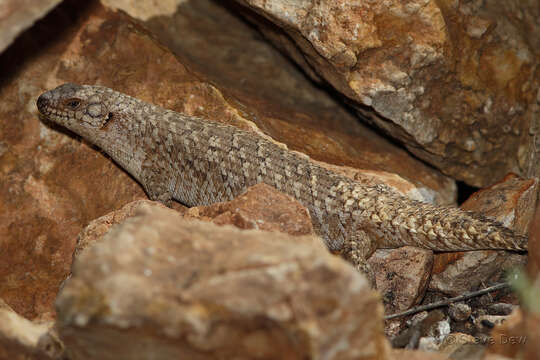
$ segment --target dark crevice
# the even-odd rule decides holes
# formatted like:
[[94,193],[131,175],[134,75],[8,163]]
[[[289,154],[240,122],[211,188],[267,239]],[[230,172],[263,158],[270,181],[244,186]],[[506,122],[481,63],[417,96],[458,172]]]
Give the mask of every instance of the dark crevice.
[[464,202],[474,193],[479,190],[479,189],[480,188],[469,185],[462,181],[456,181],[457,189],[457,199],[458,205],[460,205]]

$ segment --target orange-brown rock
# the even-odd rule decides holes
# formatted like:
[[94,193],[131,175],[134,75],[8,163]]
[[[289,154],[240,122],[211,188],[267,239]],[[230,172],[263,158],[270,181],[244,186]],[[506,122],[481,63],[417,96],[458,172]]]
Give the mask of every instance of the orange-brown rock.
[[144,206],[132,217],[111,229],[102,240],[83,250],[74,263],[72,278],[67,281],[57,300],[58,327],[68,355],[77,359],[159,358],[164,359],[188,358],[194,359],[242,358],[265,359],[271,358],[292,359],[318,358],[339,359],[388,359],[388,345],[382,331],[382,305],[364,277],[343,260],[329,254],[318,238],[310,236],[293,237],[282,233],[239,229],[196,221],[184,221],[179,213],[153,206]]
[[511,228],[522,234],[528,234],[529,226],[532,222],[536,206],[539,190],[539,182],[538,178],[526,179],[521,178],[513,174],[508,174],[505,178],[489,187],[480,190],[471,195],[460,207],[464,210],[471,211],[480,211],[485,215],[497,219],[507,227]]
[[511,171],[516,171],[527,177],[540,175],[537,147],[540,77],[537,69],[540,63],[540,42],[532,34],[538,34],[540,30],[537,20],[540,15],[540,8],[535,1],[510,0],[503,3],[492,0],[476,2],[419,0],[363,1],[337,0],[308,1],[266,0],[235,0],[251,10],[246,12],[246,17],[260,28],[267,38],[292,57],[307,73],[324,80],[353,102],[361,115],[405,143],[410,151],[455,177],[477,186],[487,186]]
[[[525,265],[527,258],[527,254],[519,254],[515,253],[489,250],[464,252],[436,254],[434,262],[433,275],[429,286],[431,290],[438,291],[454,296],[476,289],[483,283],[490,282],[504,281],[504,274],[505,270],[515,266]],[[538,179],[523,179],[511,174],[489,188],[479,190],[460,206],[464,210],[480,212],[497,220],[520,233],[526,234],[533,219],[535,203],[538,196]]]
[[405,246],[397,249],[383,250],[378,250],[370,257],[368,261],[375,275],[376,279],[377,290],[380,291],[385,307],[385,313],[390,314],[404,311],[420,303],[425,293],[431,274],[433,263],[433,252],[429,250],[417,248],[409,246]]
[[193,207],[184,214],[185,219],[197,219],[210,221],[218,225],[230,224],[242,229],[256,229],[268,231],[278,231],[292,235],[304,235],[313,234],[313,228],[308,210],[293,198],[282,193],[267,184],[259,184],[250,188],[232,201],[205,206]]

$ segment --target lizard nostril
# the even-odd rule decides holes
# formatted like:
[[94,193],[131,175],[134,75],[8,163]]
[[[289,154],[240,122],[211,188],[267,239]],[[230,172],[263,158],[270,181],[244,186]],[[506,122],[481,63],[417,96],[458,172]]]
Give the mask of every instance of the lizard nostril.
[[44,95],[39,96],[39,97],[37,101],[37,106],[40,113],[43,113],[45,109],[49,102],[49,100]]

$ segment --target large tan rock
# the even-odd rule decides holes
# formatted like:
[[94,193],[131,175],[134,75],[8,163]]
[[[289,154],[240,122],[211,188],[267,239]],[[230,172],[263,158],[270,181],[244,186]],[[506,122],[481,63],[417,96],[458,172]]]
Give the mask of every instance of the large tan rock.
[[511,171],[527,176],[539,176],[540,169],[536,147],[540,111],[538,91],[540,80],[537,69],[540,62],[540,41],[532,35],[540,32],[537,20],[540,14],[537,1],[513,0],[502,2],[495,0],[473,2],[422,0],[403,1],[315,0],[298,1],[278,0],[235,0],[254,11],[245,15],[260,28],[265,35],[290,56],[308,73],[329,83],[353,102],[360,114],[406,144],[409,150],[453,176],[476,186],[489,185]]
[[317,237],[292,237],[281,233],[244,230],[195,221],[185,221],[173,210],[144,205],[135,216],[112,228],[103,239],[84,250],[74,263],[72,278],[66,283],[57,300],[58,328],[71,359],[144,359],[150,357],[164,359],[188,358],[194,359],[241,358],[258,359],[387,359],[388,345],[382,331],[382,307],[377,296],[363,276],[342,260],[329,254]]

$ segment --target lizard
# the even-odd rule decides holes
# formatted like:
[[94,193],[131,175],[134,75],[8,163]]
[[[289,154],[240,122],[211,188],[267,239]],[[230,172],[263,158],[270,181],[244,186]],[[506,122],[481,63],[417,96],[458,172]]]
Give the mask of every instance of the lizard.
[[265,183],[295,198],[308,209],[316,232],[331,252],[340,254],[368,276],[373,284],[373,275],[366,260],[377,248],[394,248],[410,245],[438,251],[459,251],[487,249],[527,250],[527,238],[478,213],[464,211],[454,207],[434,205],[414,200],[400,194],[383,184],[364,184],[329,170],[311,161],[308,156],[290,151],[262,137],[233,126],[175,112],[102,86],[67,83],[38,96],[37,107],[41,117],[68,129],[105,152],[142,185],[149,198],[167,204],[173,199],[187,206],[207,205],[232,199],[256,183]]

